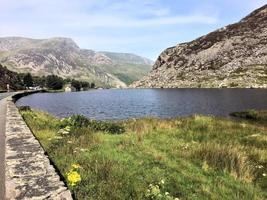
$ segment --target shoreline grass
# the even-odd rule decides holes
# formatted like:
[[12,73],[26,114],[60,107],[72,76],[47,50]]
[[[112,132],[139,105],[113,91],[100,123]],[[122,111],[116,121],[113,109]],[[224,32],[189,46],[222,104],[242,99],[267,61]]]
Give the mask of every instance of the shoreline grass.
[[[267,199],[267,124],[260,125],[246,121],[234,121],[198,115],[190,117],[164,120],[152,118],[135,119],[118,122],[102,122],[88,120],[80,116],[76,116],[62,120],[56,118],[46,113],[22,108],[21,113],[26,122],[42,145],[65,179],[76,199],[117,199],[147,199],[151,200],[204,199]],[[68,179],[71,172],[72,180]]]
[[247,110],[239,112],[234,112],[230,114],[231,116],[236,117],[242,119],[250,120],[255,121],[262,123],[267,123],[267,110],[259,110],[249,109],[251,110]]

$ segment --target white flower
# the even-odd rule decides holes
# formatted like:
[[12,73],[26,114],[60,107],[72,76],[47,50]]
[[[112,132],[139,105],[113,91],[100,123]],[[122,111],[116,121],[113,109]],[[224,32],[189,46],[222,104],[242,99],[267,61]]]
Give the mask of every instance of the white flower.
[[259,169],[262,169],[263,167],[264,166],[260,165],[256,167]]
[[161,184],[164,184],[165,183],[164,180],[161,180]]
[[175,198],[174,200],[179,200],[179,198]]
[[53,138],[59,140],[63,138],[64,137],[58,136],[56,136]]
[[168,194],[169,196],[169,192],[165,192],[166,197]]
[[87,149],[85,149],[81,148],[80,151],[83,152],[87,151]]
[[264,173],[261,175],[265,177],[266,175],[266,173]]

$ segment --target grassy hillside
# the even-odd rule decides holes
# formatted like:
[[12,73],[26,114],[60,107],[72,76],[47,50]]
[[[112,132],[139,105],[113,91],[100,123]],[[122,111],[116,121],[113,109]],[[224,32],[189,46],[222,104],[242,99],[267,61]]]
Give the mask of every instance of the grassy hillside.
[[102,68],[106,71],[112,74],[117,77],[122,81],[129,85],[135,81],[136,81],[148,74],[148,72],[152,70],[153,61],[152,61],[148,59],[137,55],[126,53],[103,52],[100,53],[102,53],[113,61],[113,65],[103,65]]
[[148,65],[140,64],[122,63],[119,62],[113,65],[102,65],[101,67],[106,71],[111,74],[115,76],[122,81],[128,85],[129,85],[135,81],[139,80],[141,78],[146,75],[151,70],[152,66]]
[[149,118],[112,123],[90,121],[82,117],[74,117],[60,120],[42,112],[26,110],[22,114],[27,123],[41,143],[68,183],[69,187],[77,199],[114,199],[118,200],[133,199],[165,200],[190,199],[238,199],[247,200],[256,199],[261,200],[267,198],[267,124],[255,124],[251,122],[243,121],[237,122],[229,120],[203,116],[197,116],[167,120]]

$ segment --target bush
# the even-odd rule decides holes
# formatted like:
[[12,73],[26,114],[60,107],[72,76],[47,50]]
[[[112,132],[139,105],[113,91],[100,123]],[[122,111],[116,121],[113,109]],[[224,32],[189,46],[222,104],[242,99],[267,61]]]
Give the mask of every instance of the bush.
[[106,122],[100,121],[90,120],[92,121],[89,121],[88,127],[95,131],[102,131],[107,132],[113,134],[121,134],[125,132],[125,131],[124,127],[118,124],[110,122]]
[[230,114],[232,116],[246,119],[253,120],[263,121],[267,121],[267,111],[265,110],[258,111],[256,110],[251,109],[249,110],[238,112],[234,112]]
[[125,130],[123,126],[116,123],[99,121],[94,120],[90,120],[87,118],[81,115],[73,115],[72,117],[64,119],[61,123],[61,127],[71,126],[75,128],[79,128],[86,127],[94,131],[102,131],[107,132],[113,134],[121,134],[126,131]]
[[17,109],[19,109],[19,111],[31,111],[31,110],[30,106],[21,106]]

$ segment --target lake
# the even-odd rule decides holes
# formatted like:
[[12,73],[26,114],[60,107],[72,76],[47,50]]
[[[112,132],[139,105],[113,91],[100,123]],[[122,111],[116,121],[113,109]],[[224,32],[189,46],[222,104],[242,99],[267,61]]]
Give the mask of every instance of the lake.
[[33,108],[45,111],[58,117],[66,117],[75,114],[80,114],[92,119],[105,120],[116,120],[132,118],[137,118],[151,116],[162,118],[168,118],[180,116],[186,116],[194,114],[201,114],[227,117],[231,112],[249,109],[267,109],[267,89],[125,89],[121,90],[113,89],[109,90],[93,90],[81,92],[61,93],[38,93],[27,96],[20,99],[15,103],[19,106],[29,106]]

